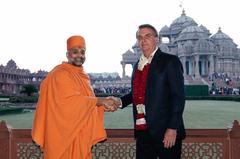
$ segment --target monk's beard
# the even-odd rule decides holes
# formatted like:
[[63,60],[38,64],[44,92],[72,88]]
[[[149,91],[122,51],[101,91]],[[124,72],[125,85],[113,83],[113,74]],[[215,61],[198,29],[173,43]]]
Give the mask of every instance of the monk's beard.
[[83,66],[81,65],[85,62],[85,58],[70,58],[69,61],[69,63],[73,65],[78,67]]

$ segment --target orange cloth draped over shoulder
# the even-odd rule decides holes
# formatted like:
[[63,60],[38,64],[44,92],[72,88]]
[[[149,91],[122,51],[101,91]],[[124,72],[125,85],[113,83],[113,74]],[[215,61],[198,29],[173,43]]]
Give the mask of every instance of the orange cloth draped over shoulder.
[[88,159],[92,158],[91,151],[92,146],[98,142],[106,139],[106,132],[104,128],[104,110],[103,106],[99,107],[96,106],[97,99],[94,94],[90,84],[89,76],[84,72],[82,67],[77,67],[64,62],[53,69],[42,82],[40,90],[40,95],[36,109],[32,132],[32,138],[36,143],[40,145],[44,153],[44,159]]

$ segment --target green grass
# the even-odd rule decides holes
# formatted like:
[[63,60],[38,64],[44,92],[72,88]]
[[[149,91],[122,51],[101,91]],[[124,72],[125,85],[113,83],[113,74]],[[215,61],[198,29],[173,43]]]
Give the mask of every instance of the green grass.
[[[225,128],[235,119],[240,121],[240,102],[226,101],[220,101],[198,100],[191,100],[186,102],[184,114],[184,119],[186,128],[202,128],[200,129],[207,128]],[[133,128],[132,107],[128,107],[124,109],[113,113],[109,112],[105,113],[105,128]],[[34,114],[34,111],[30,112],[26,112],[21,114],[17,114],[1,115],[0,120],[6,120],[12,127],[17,128],[32,128],[32,122]]]
[[192,101],[191,100],[186,102],[186,108],[184,112],[184,120],[187,128],[225,128],[230,125],[232,121],[236,119],[236,120],[240,121],[240,102],[222,101],[208,101],[210,100]]
[[0,116],[0,120],[5,120],[10,125],[14,128],[20,128],[27,129],[32,127],[32,123],[34,115],[34,111],[30,112],[20,113],[15,114],[3,115]]

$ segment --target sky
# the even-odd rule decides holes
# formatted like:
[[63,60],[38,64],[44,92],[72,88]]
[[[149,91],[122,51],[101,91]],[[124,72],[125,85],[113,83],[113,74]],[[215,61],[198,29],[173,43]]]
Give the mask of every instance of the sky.
[[[240,24],[238,15],[240,15],[240,0],[0,0],[0,64],[5,65],[12,58],[20,69],[29,69],[32,73],[41,70],[49,71],[55,66],[66,60],[66,42],[67,38],[73,35],[81,35],[85,38],[87,51],[84,66],[85,71],[89,73],[112,72],[118,72],[121,77],[122,71],[122,67],[120,63],[123,54],[136,43],[135,34],[138,26],[147,23],[152,24],[159,31],[165,25],[170,26],[173,21],[180,16],[184,7],[186,15],[194,19],[200,25],[204,25],[213,34],[217,33],[219,26],[223,32],[230,36],[237,45],[240,45]],[[127,66],[127,74],[131,74],[131,65]]]

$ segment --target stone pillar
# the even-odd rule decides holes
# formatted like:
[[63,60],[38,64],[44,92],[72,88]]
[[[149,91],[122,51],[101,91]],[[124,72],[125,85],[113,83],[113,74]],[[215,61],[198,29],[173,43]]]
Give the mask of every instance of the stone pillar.
[[135,63],[131,63],[132,67],[132,69],[134,69]]
[[208,66],[208,59],[206,57],[205,62],[205,75],[208,75],[209,71]]
[[213,55],[210,55],[209,59],[210,63],[209,75],[212,75],[213,74],[215,69],[214,68],[215,64],[214,63],[214,59]]
[[192,57],[189,62],[189,75],[193,75],[194,65],[194,61]]
[[181,59],[183,67],[184,75],[185,77],[187,75],[186,68],[186,57],[184,57],[186,56],[182,57],[182,61]]
[[205,69],[204,66],[205,64],[204,60],[201,60],[200,64],[201,63],[200,67],[201,67],[200,71],[201,69],[200,75],[204,75],[205,70],[203,69]]
[[199,69],[199,55],[196,55],[195,58],[195,69],[194,67],[195,71],[194,69],[195,73],[195,78],[200,78]]
[[123,63],[122,64],[122,70],[123,70],[122,74],[122,78],[124,78],[126,76],[125,69],[125,65],[127,64]]

